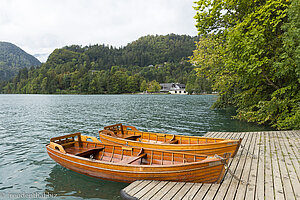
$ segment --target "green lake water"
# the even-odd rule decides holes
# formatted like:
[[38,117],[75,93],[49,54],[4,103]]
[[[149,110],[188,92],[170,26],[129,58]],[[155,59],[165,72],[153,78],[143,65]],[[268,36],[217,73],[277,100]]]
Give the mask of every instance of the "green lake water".
[[62,199],[120,199],[119,191],[129,184],[101,180],[85,176],[66,169],[57,164],[47,155],[45,147],[51,137],[78,132],[88,135],[97,136],[98,131],[105,126],[117,123],[122,123],[135,126],[140,130],[156,132],[161,132],[177,134],[196,135],[200,136],[209,131],[254,131],[273,130],[269,127],[261,126],[231,119],[235,110],[215,110],[209,109],[218,96],[212,95],[194,95],[190,96],[184,95],[0,95],[0,198],[7,199],[8,195],[31,194],[55,194]]

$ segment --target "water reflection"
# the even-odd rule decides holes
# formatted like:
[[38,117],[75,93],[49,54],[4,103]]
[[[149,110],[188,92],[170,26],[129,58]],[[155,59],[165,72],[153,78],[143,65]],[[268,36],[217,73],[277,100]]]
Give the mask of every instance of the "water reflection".
[[125,183],[121,183],[103,180],[94,178],[79,174],[58,165],[54,166],[49,174],[49,177],[45,179],[46,186],[45,193],[49,192],[51,194],[57,194],[57,196],[66,196],[64,197],[72,196],[72,198],[77,197],[87,198],[114,199],[120,199],[119,193],[121,189],[125,188],[129,184]]

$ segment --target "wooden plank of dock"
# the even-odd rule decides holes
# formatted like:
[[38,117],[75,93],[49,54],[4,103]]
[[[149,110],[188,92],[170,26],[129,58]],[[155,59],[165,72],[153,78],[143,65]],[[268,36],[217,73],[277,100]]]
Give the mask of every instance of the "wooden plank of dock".
[[187,200],[210,199],[279,199],[287,200],[294,199],[300,199],[300,158],[299,154],[300,148],[300,130],[294,131],[279,131],[257,132],[211,132],[206,134],[205,137],[215,137],[233,139],[243,138],[242,147],[234,158],[229,161],[229,169],[238,177],[244,182],[242,182],[234,178],[228,173],[225,174],[223,182],[219,184],[185,183],[179,182],[157,181],[136,181],[131,184],[122,190],[122,194],[127,194],[127,197],[134,199],[183,199]]

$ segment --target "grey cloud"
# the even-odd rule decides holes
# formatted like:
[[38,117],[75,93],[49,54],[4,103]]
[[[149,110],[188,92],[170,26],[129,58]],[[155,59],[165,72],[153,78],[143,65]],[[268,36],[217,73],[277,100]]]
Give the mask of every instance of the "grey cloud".
[[49,54],[56,48],[73,44],[86,45],[99,43],[117,46],[123,46],[139,37],[149,34],[166,34],[170,33],[196,35],[195,21],[193,17],[196,13],[193,9],[193,0],[99,0],[1,0],[0,5],[0,40],[11,42],[19,46],[29,53],[34,54]]

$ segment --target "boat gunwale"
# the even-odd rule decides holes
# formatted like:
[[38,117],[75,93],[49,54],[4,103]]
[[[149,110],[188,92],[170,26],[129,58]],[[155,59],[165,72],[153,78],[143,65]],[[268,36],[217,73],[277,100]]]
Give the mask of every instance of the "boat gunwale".
[[[226,140],[219,142],[211,143],[193,144],[177,144],[159,143],[154,143],[138,141],[126,139],[120,137],[116,137],[105,134],[100,131],[99,132],[99,136],[101,141],[101,137],[100,134],[110,138],[115,138],[119,140],[121,140],[127,142],[129,141],[134,143],[143,144],[156,145],[165,146],[187,147],[193,147],[209,145],[209,146],[213,145],[214,146],[222,144],[232,143],[234,143],[230,145],[235,145],[239,143],[240,140]],[[223,148],[221,147],[215,147],[215,149],[219,148]],[[192,136],[195,137],[199,137],[197,136]],[[209,148],[207,149],[212,149],[213,148]],[[202,149],[205,150],[207,150],[206,149]],[[122,145],[124,144],[119,144]],[[210,139],[212,139],[211,137]],[[228,146],[230,146],[229,144]]]
[[124,130],[127,131],[131,131],[137,133],[141,133],[150,134],[164,136],[164,135],[173,136],[173,135],[182,137],[191,138],[211,139],[213,140],[217,139],[216,140],[226,141],[231,139],[217,138],[206,137],[196,136],[189,135],[179,134],[163,133],[148,132],[144,131],[138,131],[128,130]]
[[[136,133],[140,133],[151,134],[163,136],[167,135],[169,136],[173,136],[173,135],[182,137],[191,138],[212,139],[210,140],[222,140],[222,142],[227,141],[237,141],[240,139],[234,139],[218,138],[206,137],[190,135],[180,134],[162,133],[149,132],[145,131],[141,131],[136,128],[137,127],[132,126],[124,125],[122,123],[113,125],[107,126],[105,126],[104,129],[99,131],[99,133],[104,130],[108,130],[113,131],[105,128],[116,126],[122,126],[122,128],[133,128],[137,130],[122,130],[125,131],[130,131]],[[117,131],[123,131],[119,129],[118,129]],[[225,131],[224,133],[226,133]],[[213,142],[212,144],[214,144]],[[178,143],[177,145],[179,145]]]

